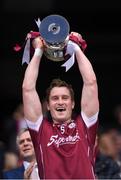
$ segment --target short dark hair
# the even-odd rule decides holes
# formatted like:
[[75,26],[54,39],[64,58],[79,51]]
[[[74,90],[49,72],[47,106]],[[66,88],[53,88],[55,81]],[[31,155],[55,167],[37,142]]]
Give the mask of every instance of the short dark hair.
[[72,88],[72,85],[67,83],[64,81],[58,78],[57,79],[53,79],[51,83],[46,92],[46,99],[48,103],[49,101],[49,97],[51,90],[55,87],[65,87],[69,90],[71,97],[71,98],[74,102],[74,92]]

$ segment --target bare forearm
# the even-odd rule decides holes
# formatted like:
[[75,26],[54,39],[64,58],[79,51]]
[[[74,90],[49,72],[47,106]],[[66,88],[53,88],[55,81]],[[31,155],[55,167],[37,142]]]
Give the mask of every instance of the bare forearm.
[[39,67],[41,59],[42,53],[43,53],[41,49],[40,48],[40,53],[38,54],[36,53],[39,49],[35,49],[35,52],[26,70],[24,79],[23,83],[23,87],[30,89],[34,88],[36,84],[37,79],[39,71]]
[[98,93],[98,89],[96,77],[95,73],[91,64],[87,57],[84,54],[79,48],[76,52],[76,54],[79,70],[81,74],[83,81],[82,95],[81,102],[81,108],[83,112],[88,116],[86,117],[90,117],[92,116],[99,111],[99,106]]
[[76,56],[79,69],[80,72],[82,77],[85,84],[91,84],[96,81],[96,77],[92,66],[90,62],[83,52],[81,51],[83,50],[79,49],[77,50],[76,51]]

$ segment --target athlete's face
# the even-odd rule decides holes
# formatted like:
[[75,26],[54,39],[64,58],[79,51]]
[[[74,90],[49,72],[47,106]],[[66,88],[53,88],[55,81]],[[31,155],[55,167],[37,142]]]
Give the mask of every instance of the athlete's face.
[[72,110],[74,107],[74,101],[72,101],[71,96],[69,90],[65,87],[54,87],[51,91],[50,93],[48,107],[48,111],[49,109],[52,117],[52,118],[55,123],[58,122],[69,122],[71,119],[72,114]]
[[33,143],[32,142],[29,131],[26,131],[22,133],[19,138],[18,145],[21,157],[25,160],[27,160],[28,158],[28,160],[33,158],[35,154],[34,151]]

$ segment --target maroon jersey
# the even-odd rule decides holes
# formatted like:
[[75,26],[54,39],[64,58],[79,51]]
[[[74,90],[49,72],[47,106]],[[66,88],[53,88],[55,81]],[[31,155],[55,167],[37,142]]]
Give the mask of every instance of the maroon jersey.
[[94,149],[97,126],[97,122],[89,128],[87,128],[84,122],[81,117],[82,116],[78,116],[75,120],[72,121],[68,124],[53,124],[53,122],[49,122],[47,118],[43,120],[38,132],[29,128],[30,132],[35,149],[36,156],[38,164],[40,178],[47,179],[95,179],[95,178],[93,170],[95,157],[94,156],[95,149]]

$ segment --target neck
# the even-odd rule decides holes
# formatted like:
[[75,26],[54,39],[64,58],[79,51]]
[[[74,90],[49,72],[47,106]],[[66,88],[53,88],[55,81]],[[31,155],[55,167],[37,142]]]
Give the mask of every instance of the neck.
[[35,157],[33,156],[29,157],[24,158],[24,162],[25,161],[29,162],[36,161]]
[[67,124],[71,122],[73,120],[69,119],[70,120],[57,121],[53,119],[53,123],[56,124]]

